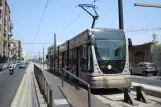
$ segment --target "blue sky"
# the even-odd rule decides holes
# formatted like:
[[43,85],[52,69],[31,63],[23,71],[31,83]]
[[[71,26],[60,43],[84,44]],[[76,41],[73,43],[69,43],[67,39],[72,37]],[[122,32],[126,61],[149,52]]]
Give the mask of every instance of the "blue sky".
[[[56,32],[58,42],[63,42],[71,38],[75,35],[78,34],[86,29],[91,27],[92,22],[92,18],[86,13],[82,14],[70,27],[63,32],[61,31],[79,15],[83,10],[76,6],[79,4],[89,4],[93,2],[93,0],[50,0],[44,16],[39,32],[36,38],[35,42],[48,43],[53,43],[53,36]],[[33,42],[39,25],[44,7],[46,3],[46,0],[7,0],[11,11],[11,19],[13,23],[13,38],[21,40],[24,43],[29,42]],[[134,3],[144,3],[161,4],[161,0],[123,0],[124,12],[124,23],[125,29],[129,29],[150,28],[156,28],[161,27],[161,8],[134,7]],[[118,28],[118,7],[117,0],[97,0],[96,4],[98,8],[97,11],[100,17],[96,22],[95,28]],[[161,31],[149,31],[147,32],[127,33],[127,36],[131,38],[134,45],[140,44],[148,42],[152,40],[152,33],[157,33],[159,42],[161,42]],[[40,50],[42,56],[42,47],[45,46],[45,54],[49,45],[45,44],[38,45],[28,44],[22,44],[23,51],[24,51],[30,56],[28,57],[33,57],[38,56]]]

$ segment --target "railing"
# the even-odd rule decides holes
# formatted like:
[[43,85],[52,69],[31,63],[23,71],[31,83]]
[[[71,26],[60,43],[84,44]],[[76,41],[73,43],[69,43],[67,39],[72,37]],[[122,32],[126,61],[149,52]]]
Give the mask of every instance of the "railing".
[[48,106],[51,107],[52,107],[52,91],[51,86],[50,86],[48,81],[44,75],[43,76],[42,70],[35,65],[34,66],[34,72],[39,86],[40,90],[40,91],[43,95],[46,101]]
[[91,107],[91,98],[90,93],[91,95],[90,86],[88,83],[77,77],[68,71],[63,68],[60,69],[63,71],[62,76],[62,88],[64,85],[64,72],[65,72],[73,77],[77,80],[82,83],[88,87],[88,107]]

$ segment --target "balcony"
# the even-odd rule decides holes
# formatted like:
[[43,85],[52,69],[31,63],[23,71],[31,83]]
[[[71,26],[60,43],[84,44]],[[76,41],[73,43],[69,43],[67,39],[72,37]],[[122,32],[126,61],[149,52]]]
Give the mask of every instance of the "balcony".
[[13,29],[13,25],[11,21],[10,21],[9,25],[11,29]]
[[13,36],[12,32],[9,32],[8,34],[10,37]]

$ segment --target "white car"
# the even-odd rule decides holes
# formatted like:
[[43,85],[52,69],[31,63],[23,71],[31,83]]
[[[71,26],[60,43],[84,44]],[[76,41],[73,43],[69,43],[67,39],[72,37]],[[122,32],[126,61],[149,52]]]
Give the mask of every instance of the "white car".
[[17,65],[15,64],[13,64],[14,69],[15,69]]
[[155,64],[154,63],[146,62],[139,62],[141,63],[137,63],[135,66],[134,65],[132,69],[131,67],[131,74],[143,74],[141,75],[146,76],[148,74],[153,74],[155,77],[158,73],[158,71]]
[[19,69],[22,68],[26,68],[26,65],[25,64],[21,64],[19,67]]

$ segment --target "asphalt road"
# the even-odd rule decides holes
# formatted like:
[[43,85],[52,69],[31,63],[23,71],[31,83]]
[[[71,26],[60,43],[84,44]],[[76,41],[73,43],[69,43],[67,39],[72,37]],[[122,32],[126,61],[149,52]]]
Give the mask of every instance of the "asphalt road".
[[153,86],[161,87],[161,76],[149,76],[151,75],[147,76],[143,76],[135,75],[131,75],[132,79],[132,81],[138,83],[145,84]]
[[16,68],[13,75],[9,75],[9,70],[4,71],[0,72],[0,107],[10,107],[10,106],[15,95],[20,84],[24,74],[25,74],[26,69],[19,69],[17,66]]

